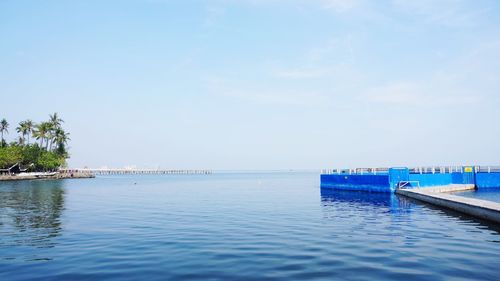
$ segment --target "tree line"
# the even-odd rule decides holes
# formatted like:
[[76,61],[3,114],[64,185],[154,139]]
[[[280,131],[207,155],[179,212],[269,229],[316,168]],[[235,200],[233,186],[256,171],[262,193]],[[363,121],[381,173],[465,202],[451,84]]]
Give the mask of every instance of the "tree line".
[[70,139],[69,134],[63,129],[62,125],[64,122],[57,113],[49,114],[49,120],[36,123],[29,119],[21,122],[15,129],[18,134],[18,138],[14,141],[7,143],[4,137],[9,133],[10,125],[4,117],[0,122],[0,169],[6,169],[16,164],[29,168],[30,171],[49,171],[54,170],[66,164],[66,160],[69,156],[67,149],[67,144]]

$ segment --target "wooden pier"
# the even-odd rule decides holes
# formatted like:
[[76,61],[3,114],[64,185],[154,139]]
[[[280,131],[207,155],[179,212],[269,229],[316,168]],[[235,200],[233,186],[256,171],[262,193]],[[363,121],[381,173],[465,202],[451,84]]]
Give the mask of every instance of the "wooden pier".
[[81,168],[77,169],[60,169],[59,171],[62,173],[89,173],[95,175],[157,175],[205,175],[212,174],[212,170],[191,170],[157,169],[124,169],[126,168],[118,169],[110,169],[106,168],[100,169]]

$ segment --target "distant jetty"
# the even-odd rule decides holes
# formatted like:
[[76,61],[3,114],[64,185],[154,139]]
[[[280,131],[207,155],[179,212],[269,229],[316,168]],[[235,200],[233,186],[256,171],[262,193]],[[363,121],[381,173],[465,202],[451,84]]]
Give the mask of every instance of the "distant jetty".
[[109,168],[96,169],[86,168],[80,168],[78,169],[61,169],[60,172],[66,173],[82,174],[89,173],[95,175],[125,175],[129,174],[138,175],[149,175],[147,174],[155,175],[153,174],[160,175],[204,175],[213,174],[212,170],[196,169],[192,170],[172,169],[135,169],[121,168],[117,169]]
[[96,175],[209,175],[213,173],[212,170],[202,170],[196,169],[192,170],[172,169],[128,169],[124,168],[120,169],[90,169],[86,168],[78,169],[68,169],[64,168],[54,172],[21,172],[14,173],[8,172],[0,173],[0,181],[34,180],[43,179],[70,179],[95,178]]

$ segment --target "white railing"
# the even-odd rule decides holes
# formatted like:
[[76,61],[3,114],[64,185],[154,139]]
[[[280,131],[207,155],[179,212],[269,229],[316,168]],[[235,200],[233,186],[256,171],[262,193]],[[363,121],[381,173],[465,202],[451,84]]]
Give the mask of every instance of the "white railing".
[[480,166],[476,167],[476,172],[481,173],[500,173],[500,166]]
[[402,181],[398,182],[398,189],[405,189],[403,188],[409,186],[413,183],[415,183],[418,188],[420,188],[420,182],[418,181]]
[[[460,173],[464,172],[464,166],[424,166],[422,167],[417,167],[409,168],[410,174],[441,174]],[[379,174],[387,174],[390,168],[351,168],[349,169],[324,169],[320,172],[323,174],[357,174],[355,175],[372,174],[374,175]],[[500,173],[500,166],[470,166],[474,172],[479,173]]]
[[456,173],[460,173],[464,172],[462,166],[440,166],[438,167],[421,167],[411,168],[409,169],[411,174],[439,174]]
[[321,170],[322,175],[323,174],[350,174],[348,175],[355,174],[361,174],[359,175],[368,174],[375,174],[373,175],[380,174],[387,174],[390,168],[350,168],[348,169],[325,169]]

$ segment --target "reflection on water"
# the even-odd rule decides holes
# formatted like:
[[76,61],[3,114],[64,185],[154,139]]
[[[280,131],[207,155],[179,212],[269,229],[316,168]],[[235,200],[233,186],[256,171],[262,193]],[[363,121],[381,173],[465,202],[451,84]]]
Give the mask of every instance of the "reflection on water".
[[64,181],[20,181],[18,182],[1,183],[0,188],[0,235],[2,237],[0,246],[26,246],[40,248],[54,247],[54,238],[60,235],[62,227],[60,218],[64,207],[64,202],[65,192],[63,187]]
[[20,281],[31,280],[249,280],[448,280],[452,279],[497,280],[500,246],[498,233],[472,220],[467,220],[391,194],[320,191],[317,174],[309,173],[217,174],[206,176],[143,176],[103,177],[86,180],[48,181],[0,183],[0,280]]
[[335,213],[340,207],[344,210],[351,210],[354,212],[361,212],[369,214],[367,215],[378,213],[388,213],[394,215],[409,213],[418,206],[425,207],[426,210],[431,210],[445,216],[453,218],[465,223],[472,223],[483,229],[485,229],[500,233],[500,226],[488,221],[482,220],[460,212],[440,207],[427,203],[407,197],[391,193],[380,193],[360,191],[351,191],[327,189],[321,189],[321,200],[323,208],[326,213],[332,212],[331,216],[338,215]]
[[397,213],[410,211],[412,203],[404,198],[392,193],[379,193],[359,191],[350,191],[327,189],[321,189],[321,198],[323,206],[326,206],[337,203],[341,204],[345,204],[350,207],[355,206],[362,207],[371,206],[390,213]]

